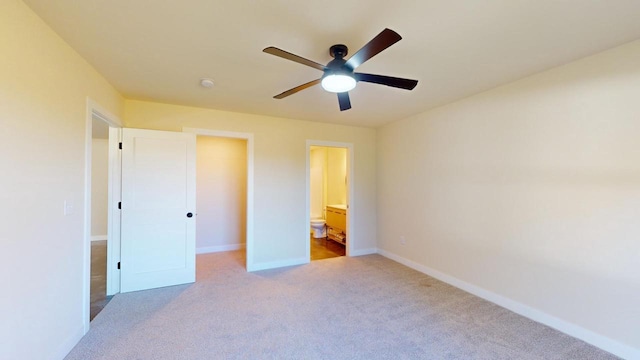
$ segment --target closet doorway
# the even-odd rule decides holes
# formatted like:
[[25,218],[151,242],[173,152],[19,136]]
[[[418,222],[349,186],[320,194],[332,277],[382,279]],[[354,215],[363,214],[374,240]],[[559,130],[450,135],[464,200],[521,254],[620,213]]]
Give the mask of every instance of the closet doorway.
[[198,257],[205,256],[209,253],[228,251],[236,251],[238,256],[234,257],[246,267],[250,267],[253,232],[253,177],[252,134],[239,133],[200,129],[183,128],[183,132],[196,133],[196,268],[198,269]]

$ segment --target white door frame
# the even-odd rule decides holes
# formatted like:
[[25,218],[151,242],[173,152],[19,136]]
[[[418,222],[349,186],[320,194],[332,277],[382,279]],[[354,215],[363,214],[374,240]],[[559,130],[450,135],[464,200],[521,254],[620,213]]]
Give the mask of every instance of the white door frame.
[[183,127],[182,130],[184,132],[193,133],[197,135],[237,139],[243,139],[247,141],[247,176],[246,205],[246,267],[247,271],[254,271],[254,195],[254,135],[251,133],[247,133],[207,129]]
[[109,132],[109,162],[108,215],[107,259],[106,288],[106,295],[109,296],[120,292],[120,269],[117,268],[120,261],[121,235],[121,211],[118,206],[122,199],[121,183],[122,175],[122,154],[118,145],[122,140],[122,127],[110,127]]
[[[122,126],[121,120],[116,116],[112,114],[87,96],[86,103],[85,132],[85,152],[84,217],[83,282],[83,295],[82,308],[84,328],[84,333],[88,333],[90,320],[90,295],[91,265],[91,185],[92,143],[93,117],[97,118],[107,123],[110,128],[110,137],[113,130],[118,131]],[[107,251],[119,257],[119,250],[116,254],[113,250],[114,244],[120,244],[119,216],[114,216],[113,209],[118,200],[113,201],[115,197],[119,198],[119,168],[111,159],[112,153],[109,149],[109,187],[108,204],[110,211],[108,211],[108,228]],[[116,283],[119,288],[119,276],[112,276],[113,269],[109,271],[111,260],[108,253],[107,266],[107,293],[110,289],[108,285]],[[112,185],[117,185],[117,189],[112,188]],[[118,190],[115,194],[113,190]]]
[[354,147],[353,143],[349,143],[315,140],[306,140],[306,182],[305,186],[306,192],[306,232],[302,239],[305,239],[306,246],[307,262],[310,262],[310,250],[309,231],[311,218],[310,211],[310,154],[311,146],[333,147],[340,148],[346,148],[348,153],[347,160],[347,224],[346,235],[347,239],[346,250],[346,256],[351,256],[354,248],[354,244],[357,240],[353,224],[353,216],[350,215],[356,211],[356,205],[354,199],[354,155]]

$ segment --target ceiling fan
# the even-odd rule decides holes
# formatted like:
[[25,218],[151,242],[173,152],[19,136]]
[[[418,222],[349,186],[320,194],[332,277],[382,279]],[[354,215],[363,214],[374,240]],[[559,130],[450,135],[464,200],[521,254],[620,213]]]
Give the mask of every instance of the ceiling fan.
[[347,45],[339,44],[331,46],[329,51],[333,59],[326,66],[280,49],[275,47],[268,47],[262,50],[267,53],[309,66],[324,72],[323,77],[298,86],[277,95],[273,98],[281,99],[320,83],[326,91],[337,93],[340,109],[342,111],[350,109],[351,105],[348,91],[353,89],[359,81],[374,83],[409,90],[413,90],[419,81],[402,78],[354,72],[355,69],[376,55],[402,39],[400,35],[394,31],[386,28],[347,60],[343,59],[348,53]]

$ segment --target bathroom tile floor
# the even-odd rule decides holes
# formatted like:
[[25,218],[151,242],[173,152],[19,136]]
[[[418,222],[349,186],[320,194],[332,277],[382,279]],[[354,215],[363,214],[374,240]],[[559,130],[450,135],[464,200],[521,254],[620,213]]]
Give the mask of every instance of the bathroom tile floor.
[[334,241],[324,238],[316,239],[310,236],[311,248],[311,261],[344,256],[345,254],[345,246]]

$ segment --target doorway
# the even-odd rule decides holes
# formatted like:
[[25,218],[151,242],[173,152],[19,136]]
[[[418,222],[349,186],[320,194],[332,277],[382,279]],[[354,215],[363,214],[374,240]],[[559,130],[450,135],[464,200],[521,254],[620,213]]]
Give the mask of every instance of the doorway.
[[[246,251],[247,215],[247,139],[220,137],[205,135],[196,135],[196,207],[197,211],[196,222],[196,254],[203,254],[226,251]],[[246,267],[246,262],[241,265]],[[238,258],[246,258],[246,255]]]
[[102,310],[110,300],[112,296],[107,296],[107,284],[108,220],[109,158],[109,124],[104,121],[94,114],[92,120],[91,170],[91,238],[91,256],[90,271],[91,275],[90,288],[90,322]]
[[[87,99],[87,110],[85,140],[85,197],[84,232],[85,236],[83,281],[84,285],[83,296],[84,332],[88,332],[89,328],[90,308],[91,252],[91,187],[92,141],[93,118],[96,117],[109,125],[109,179],[108,204],[107,259],[106,291],[108,296],[119,293],[121,289],[121,236],[122,220],[120,215],[122,211],[119,206],[122,200],[122,154],[121,145],[123,141],[121,121],[90,99]],[[253,175],[254,151],[253,134],[232,132],[204,129],[183,128],[183,132],[216,137],[244,139],[246,148],[246,204],[245,231],[246,245],[245,260],[247,271],[255,270],[253,264],[253,235],[254,231],[253,210]]]
[[[254,271],[253,258],[254,210],[254,184],[253,180],[254,168],[254,143],[253,134],[227,131],[193,128],[182,128],[183,132],[196,134],[196,145],[197,149],[196,162],[205,162],[196,166],[197,178],[196,254],[203,256],[207,253],[223,251],[244,251],[244,265],[248,271]],[[224,223],[225,219],[229,220],[229,214],[223,213],[232,210],[231,226]],[[225,227],[223,232],[208,222],[208,220]],[[215,162],[226,164],[227,169],[216,168]],[[231,194],[224,194],[225,188],[231,190]],[[221,154],[216,148],[226,148]],[[215,184],[219,179],[224,179],[221,183]],[[206,160],[210,156],[214,158]],[[215,194],[219,195],[217,200]]]
[[349,255],[352,248],[353,236],[351,223],[353,208],[350,197],[353,193],[352,168],[353,144],[316,141],[308,140],[307,145],[307,209],[310,228],[307,247],[310,261]]
[[120,219],[114,206],[119,200],[120,182],[115,180],[120,178],[120,156],[117,148],[120,134],[121,122],[117,117],[111,114],[88,97],[85,125],[85,158],[84,229],[83,308],[84,328],[85,334],[89,329],[89,322],[109,300],[108,295],[112,295],[119,291],[119,270],[116,270],[116,265],[119,260],[120,231],[119,229]]

